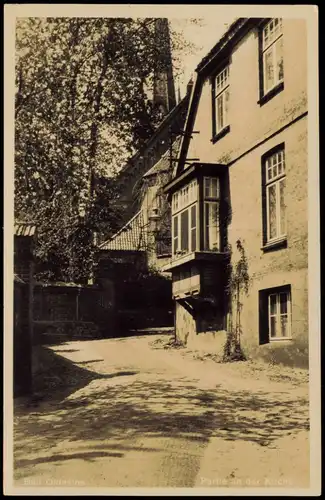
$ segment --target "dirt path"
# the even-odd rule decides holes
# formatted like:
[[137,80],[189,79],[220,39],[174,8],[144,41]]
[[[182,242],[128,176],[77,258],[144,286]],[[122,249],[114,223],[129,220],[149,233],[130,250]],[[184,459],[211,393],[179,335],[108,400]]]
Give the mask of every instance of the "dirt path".
[[308,425],[308,384],[297,373],[280,381],[276,379],[276,370],[271,373],[258,365],[219,365],[210,360],[197,360],[180,350],[162,349],[157,337],[134,337],[125,339],[73,342],[53,347],[47,353],[51,376],[47,382],[47,391],[43,400],[34,408],[17,404],[15,415],[15,485],[20,486],[36,486],[174,487],[251,486],[308,487],[309,476]]

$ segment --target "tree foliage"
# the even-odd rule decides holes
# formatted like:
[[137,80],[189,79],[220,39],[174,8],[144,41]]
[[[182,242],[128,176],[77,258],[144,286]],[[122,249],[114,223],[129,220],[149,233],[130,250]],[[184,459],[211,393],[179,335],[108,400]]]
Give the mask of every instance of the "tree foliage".
[[92,257],[92,234],[106,225],[106,233],[115,229],[119,222],[114,202],[120,192],[114,180],[114,174],[125,158],[140,147],[152,134],[156,126],[154,113],[148,103],[145,92],[145,84],[151,85],[154,65],[164,65],[163,39],[157,41],[153,19],[109,18],[20,18],[16,26],[15,174],[15,218],[33,220],[38,226],[38,241],[36,249],[40,264],[40,274],[50,279],[82,280],[89,274]]

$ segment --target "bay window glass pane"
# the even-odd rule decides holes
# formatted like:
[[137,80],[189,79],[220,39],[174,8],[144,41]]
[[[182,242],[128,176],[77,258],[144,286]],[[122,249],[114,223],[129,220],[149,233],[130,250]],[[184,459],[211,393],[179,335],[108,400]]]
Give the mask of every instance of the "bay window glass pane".
[[192,229],[191,230],[191,250],[192,252],[196,251],[196,228]]
[[209,204],[207,203],[205,203],[204,208],[205,212],[204,217],[205,226],[204,230],[205,238],[205,249],[208,250],[209,250],[210,245],[209,238],[209,227],[208,223],[209,219]]
[[283,37],[282,37],[276,42],[275,46],[276,54],[276,81],[278,82],[282,81],[284,77],[283,58]]
[[181,250],[184,251],[188,251],[189,249],[189,212],[190,211],[186,210],[185,211],[181,213]]
[[178,216],[177,216],[173,218],[174,235],[174,237],[177,237],[178,235]]
[[174,253],[176,253],[177,252],[179,248],[178,247],[178,216],[177,216],[173,218],[173,233],[174,249]]
[[266,92],[274,86],[274,65],[273,50],[273,46],[271,46],[264,54],[264,89]]
[[196,227],[196,205],[195,205],[191,207],[191,229]]
[[270,187],[269,185],[267,189],[268,195],[268,221],[269,235],[269,239],[273,239],[277,236],[276,221],[276,184],[272,184]]
[[218,203],[205,203],[205,250],[219,250],[219,224]]
[[195,205],[191,207],[191,251],[195,251],[196,249],[196,205]]
[[270,319],[270,336],[272,337],[276,337],[277,335],[277,318],[276,316],[272,316]]
[[270,315],[276,315],[277,311],[277,296],[275,294],[271,294],[269,299],[270,311]]

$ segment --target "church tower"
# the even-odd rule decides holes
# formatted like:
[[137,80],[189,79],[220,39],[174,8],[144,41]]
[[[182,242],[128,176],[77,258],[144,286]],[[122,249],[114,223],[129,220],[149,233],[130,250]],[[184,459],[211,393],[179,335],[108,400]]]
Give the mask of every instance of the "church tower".
[[175,85],[174,82],[172,62],[170,36],[168,20],[167,18],[157,18],[155,21],[155,33],[157,52],[157,57],[156,66],[154,69],[153,94],[153,107],[162,118],[168,114],[176,105]]

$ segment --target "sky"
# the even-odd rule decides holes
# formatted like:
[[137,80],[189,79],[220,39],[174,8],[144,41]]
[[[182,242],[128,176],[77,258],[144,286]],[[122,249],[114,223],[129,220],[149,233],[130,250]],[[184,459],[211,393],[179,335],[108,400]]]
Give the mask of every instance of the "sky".
[[234,16],[224,16],[217,18],[212,15],[212,19],[207,17],[200,19],[199,24],[190,23],[189,20],[180,18],[170,19],[171,29],[177,32],[182,32],[185,39],[190,41],[197,46],[193,52],[181,56],[182,60],[183,72],[182,76],[176,79],[176,93],[178,85],[179,85],[181,93],[181,97],[184,97],[186,90],[186,86],[192,75],[194,75],[196,67],[202,59],[212,48],[218,41],[227,28],[230,23],[234,21]]

